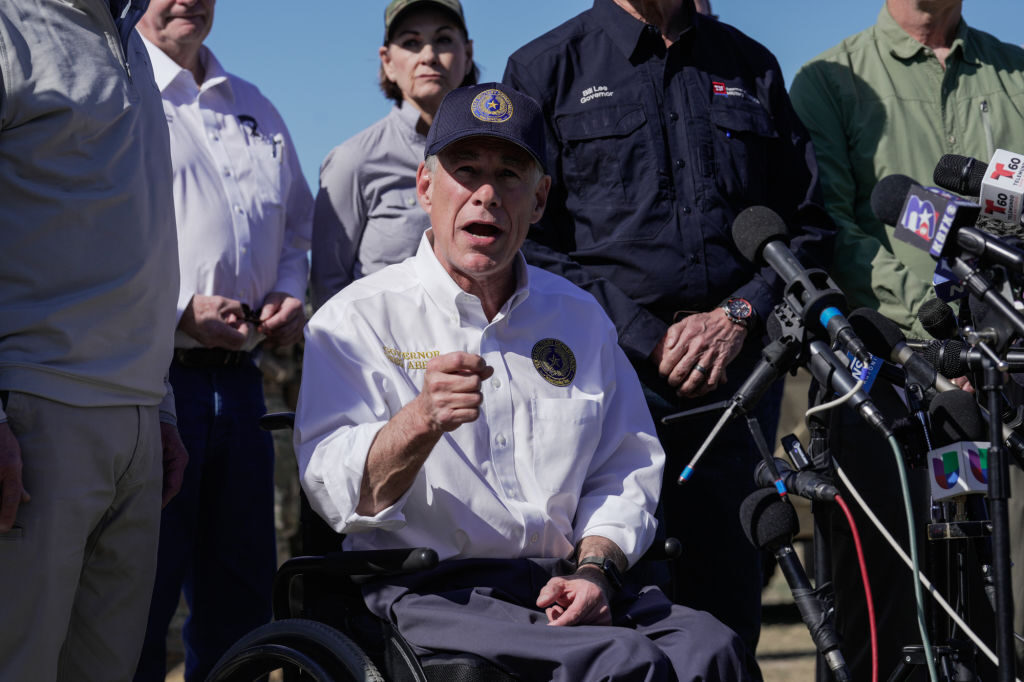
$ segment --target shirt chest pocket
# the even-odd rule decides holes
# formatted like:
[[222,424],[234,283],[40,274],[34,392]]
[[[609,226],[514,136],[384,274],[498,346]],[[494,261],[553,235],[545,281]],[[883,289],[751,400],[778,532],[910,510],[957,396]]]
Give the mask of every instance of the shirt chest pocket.
[[769,166],[772,151],[779,137],[772,116],[759,102],[733,97],[715,97],[710,110],[710,118],[715,127],[714,154],[714,174],[720,190],[726,197],[740,201],[745,205],[753,203],[764,203],[767,199],[771,170]]
[[616,105],[590,109],[557,117],[555,122],[562,145],[564,182],[582,201],[599,206],[622,206],[632,195],[633,187],[643,180],[641,170],[651,164],[643,129],[647,119],[640,105]]
[[533,467],[537,483],[544,490],[555,493],[568,493],[578,496],[588,469],[600,440],[601,430],[599,404],[596,400],[573,398],[533,398],[531,402]]

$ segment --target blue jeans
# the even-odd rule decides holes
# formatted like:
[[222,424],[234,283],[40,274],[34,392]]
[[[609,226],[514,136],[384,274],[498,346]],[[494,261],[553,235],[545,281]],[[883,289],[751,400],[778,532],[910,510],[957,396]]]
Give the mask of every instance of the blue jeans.
[[204,680],[223,652],[246,633],[271,619],[271,591],[276,559],[273,507],[273,447],[271,435],[259,429],[257,420],[265,411],[260,370],[251,364],[232,367],[185,367],[173,362],[169,376],[174,389],[179,431],[190,458],[181,491],[162,512],[157,573],[143,652],[135,679],[162,682],[165,676],[167,630],[183,590],[190,612],[183,631],[186,654],[186,680]]

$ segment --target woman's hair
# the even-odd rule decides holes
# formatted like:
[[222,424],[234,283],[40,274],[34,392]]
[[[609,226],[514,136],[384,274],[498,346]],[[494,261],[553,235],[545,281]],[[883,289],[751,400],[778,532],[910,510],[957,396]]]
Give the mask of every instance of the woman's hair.
[[[379,69],[379,87],[388,99],[392,100],[400,105],[404,100],[403,94],[397,83],[388,79],[382,63]],[[480,76],[480,70],[475,61],[471,61],[471,67],[463,80],[457,87],[477,84]],[[464,40],[468,42],[469,38],[467,33],[464,29],[462,32]]]

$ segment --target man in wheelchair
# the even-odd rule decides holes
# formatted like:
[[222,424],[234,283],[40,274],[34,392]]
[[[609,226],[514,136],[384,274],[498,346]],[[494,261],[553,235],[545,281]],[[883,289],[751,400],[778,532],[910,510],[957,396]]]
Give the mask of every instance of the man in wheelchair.
[[411,576],[380,578],[362,587],[368,609],[393,623],[419,654],[470,652],[521,678],[569,680],[620,679],[738,680],[757,676],[756,666],[736,635],[709,615],[672,604],[657,588],[631,589],[619,577],[652,543],[664,458],[635,373],[618,345],[615,328],[593,297],[560,277],[526,265],[519,251],[530,225],[541,217],[549,191],[542,114],[534,99],[494,82],[455,90],[444,99],[428,135],[425,160],[417,174],[417,196],[432,221],[414,257],[354,282],[324,305],[308,324],[295,437],[302,481],[312,507],[344,538],[347,550],[432,546],[442,560],[436,569]]

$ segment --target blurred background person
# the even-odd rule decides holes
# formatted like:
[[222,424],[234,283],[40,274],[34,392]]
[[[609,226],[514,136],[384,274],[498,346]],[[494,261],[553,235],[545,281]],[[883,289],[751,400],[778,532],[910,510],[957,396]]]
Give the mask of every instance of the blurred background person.
[[458,86],[476,84],[479,72],[472,59],[472,42],[468,37],[463,10],[459,0],[394,0],[386,7],[384,44],[379,48],[381,91],[396,104],[389,115],[332,150],[323,162],[314,216],[311,281],[313,304],[317,308],[351,281],[413,255],[429,220],[416,201],[415,177],[423,152],[427,133],[443,97]]
[[[792,104],[813,138],[826,206],[839,227],[831,273],[846,294],[851,308],[863,306],[878,310],[916,338],[931,338],[916,317],[921,304],[935,296],[932,279],[936,264],[930,254],[894,237],[894,229],[875,218],[870,197],[878,181],[891,174],[903,174],[929,186],[938,160],[948,152],[988,160],[997,148],[1024,151],[1024,50],[968,26],[962,16],[962,0],[886,0],[873,25],[839,43],[803,66],[791,84]],[[846,409],[831,412],[830,451],[903,547],[909,543],[895,461],[886,455],[887,444]],[[886,676],[901,658],[901,647],[920,642],[911,575],[866,517],[855,509],[868,565],[879,627],[879,672]],[[837,623],[854,679],[868,679],[871,650],[861,634],[867,630],[867,617],[852,539],[846,522],[837,515],[831,526],[832,579],[835,586]],[[871,395],[876,405],[892,418],[907,412],[900,395],[883,382],[875,382]],[[968,600],[982,612],[968,620],[990,644],[991,610],[980,591]],[[1014,543],[1014,595],[1018,605],[1024,597],[1024,543]],[[1023,493],[1010,497],[1011,537],[1020,538],[1019,521],[1024,516]],[[927,481],[911,477],[918,509],[927,506]],[[1024,610],[1017,608],[1016,628],[1024,628]],[[1010,473],[1014,485],[1023,477],[1015,466]],[[969,561],[971,584],[981,582]]]
[[5,622],[0,631],[0,681],[129,680],[138,658],[155,569],[161,503],[176,494],[187,457],[174,425],[174,398],[164,380],[171,355],[178,273],[167,127],[145,48],[133,28],[147,3],[134,1],[0,0],[0,328],[0,608]]
[[180,495],[166,508],[161,521],[158,566],[145,644],[135,679],[155,681],[165,679],[167,629],[183,591],[190,612],[183,631],[187,680],[203,680],[226,649],[240,637],[271,619],[271,586],[277,563],[273,510],[274,454],[271,436],[257,426],[266,410],[258,358],[263,347],[291,346],[302,337],[313,199],[299,166],[291,136],[276,108],[254,85],[226,71],[204,43],[214,22],[215,0],[152,0],[137,29],[145,39],[170,135],[181,284],[177,300],[178,323],[170,372],[182,435],[191,458]]

